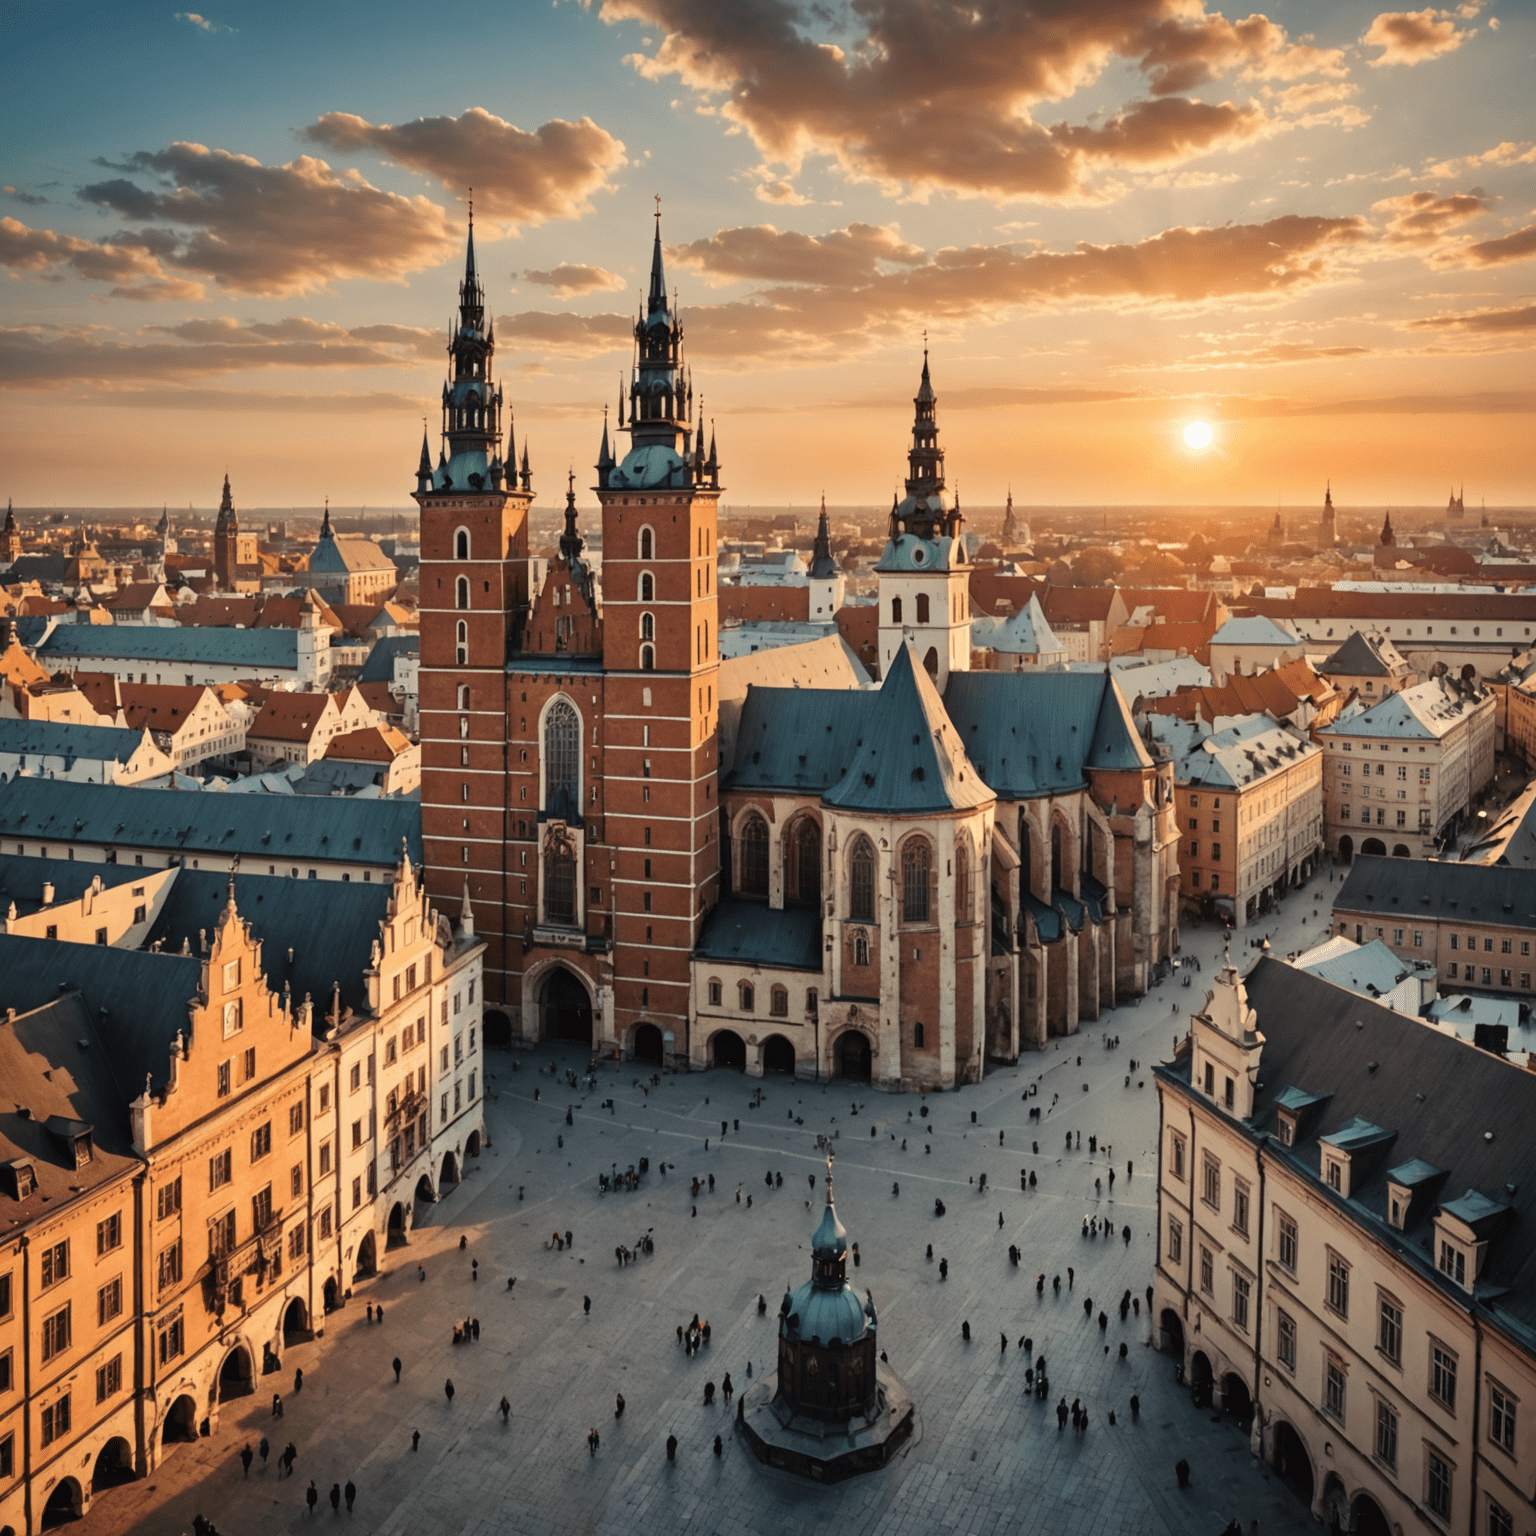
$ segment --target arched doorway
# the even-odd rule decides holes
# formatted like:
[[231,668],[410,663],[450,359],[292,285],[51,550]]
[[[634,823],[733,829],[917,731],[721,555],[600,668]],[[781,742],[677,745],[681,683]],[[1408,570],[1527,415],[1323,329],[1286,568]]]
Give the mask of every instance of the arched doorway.
[[197,1441],[197,1414],[196,1403],[192,1396],[183,1394],[174,1401],[164,1421],[162,1429],[162,1444],[190,1443]]
[[1352,1522],[1349,1528],[1353,1536],[1392,1536],[1392,1527],[1379,1505],[1368,1493],[1360,1492],[1350,1505]]
[[1236,1372],[1229,1372],[1221,1379],[1222,1410],[1236,1419],[1240,1424],[1247,1425],[1251,1419],[1252,1403],[1250,1391],[1243,1379]]
[[323,1310],[327,1315],[336,1309],[338,1296],[338,1283],[333,1275],[326,1279],[323,1289]]
[[729,1030],[721,1030],[714,1035],[711,1044],[711,1060],[714,1067],[745,1071],[746,1059],[745,1044],[736,1032]]
[[651,1061],[660,1064],[663,1060],[663,1038],[660,1030],[655,1024],[643,1023],[636,1027],[633,1038],[632,1055],[634,1059]]
[[49,1529],[79,1520],[83,1511],[83,1498],[81,1486],[74,1477],[65,1477],[60,1480],[51,1493],[43,1510],[40,1524],[42,1529]]
[[283,1315],[283,1339],[285,1347],[306,1341],[311,1337],[307,1309],[302,1299],[294,1298],[288,1304]]
[[762,1050],[763,1071],[783,1073],[793,1076],[795,1071],[795,1051],[789,1041],[780,1035],[772,1035],[764,1042]]
[[448,1186],[457,1184],[460,1179],[459,1165],[454,1153],[450,1151],[444,1154],[438,1182],[438,1187],[440,1192]]
[[354,1279],[361,1279],[375,1274],[377,1266],[375,1234],[370,1230],[364,1236],[358,1246]]
[[1382,857],[1386,855],[1386,848],[1384,842],[1380,839],[1373,837],[1363,841],[1360,850],[1361,856],[1373,856]]
[[540,1005],[542,1013],[543,1037],[577,1042],[590,1047],[593,1042],[593,1015],[590,996],[584,984],[564,966],[556,966],[545,979],[540,989]]
[[483,1014],[483,1038],[487,1047],[510,1047],[512,1036],[511,1022],[509,1016],[501,1009],[488,1009]]
[[835,1068],[837,1076],[847,1080],[868,1082],[871,1077],[871,1051],[869,1039],[858,1029],[848,1029],[839,1037],[835,1050]]
[[423,1173],[418,1180],[414,1197],[418,1207],[435,1203],[436,1198],[431,1179],[429,1174]]
[[1399,843],[1393,846],[1392,857],[1405,858],[1411,857],[1410,851],[1407,845]]
[[1342,863],[1348,864],[1352,862],[1354,849],[1353,840],[1349,835],[1341,837],[1339,844],[1339,858]]
[[1277,1475],[1309,1509],[1314,1491],[1314,1476],[1309,1455],[1299,1434],[1289,1422],[1281,1420],[1275,1423],[1272,1438],[1272,1465]]
[[119,1436],[111,1439],[101,1448],[95,1460],[91,1481],[91,1491],[94,1496],[105,1490],[133,1480],[134,1472],[131,1447],[126,1439]]
[[406,1219],[403,1204],[397,1201],[391,1208],[389,1213],[386,1234],[386,1251],[406,1245],[407,1241]]
[[1160,1346],[1163,1351],[1173,1356],[1181,1368],[1184,1357],[1184,1331],[1181,1318],[1173,1309],[1164,1308],[1160,1318]]
[[466,1157],[478,1157],[481,1150],[481,1139],[479,1129],[471,1131],[466,1139],[464,1153]]
[[936,648],[930,647],[924,657],[923,664],[924,668],[932,678],[936,678],[939,664]]
[[242,1345],[234,1347],[225,1358],[221,1366],[218,1379],[218,1401],[224,1402],[240,1396],[249,1395],[254,1389],[254,1373],[251,1358],[246,1348]]
[[1209,1359],[1202,1351],[1196,1351],[1191,1360],[1190,1375],[1192,1399],[1196,1407],[1209,1407],[1213,1399],[1214,1387],[1213,1370]]

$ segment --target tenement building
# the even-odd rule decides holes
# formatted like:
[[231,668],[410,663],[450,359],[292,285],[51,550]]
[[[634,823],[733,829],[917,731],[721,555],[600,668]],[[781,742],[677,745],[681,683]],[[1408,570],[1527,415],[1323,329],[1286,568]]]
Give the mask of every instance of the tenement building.
[[1439,988],[1450,992],[1487,991],[1497,995],[1530,994],[1533,974],[1532,942],[1536,937],[1536,868],[1467,863],[1366,857],[1355,860],[1334,901],[1333,931],[1362,943],[1378,938],[1403,959],[1435,966]]
[[487,1029],[532,1041],[552,1034],[652,1060],[870,1078],[889,1088],[953,1086],[1138,992],[1178,946],[1176,841],[1171,763],[1140,740],[1115,680],[1103,674],[972,672],[969,570],[960,511],[948,487],[927,358],[915,400],[905,497],[895,503],[878,572],[883,689],[748,687],[723,783],[716,535],[721,468],[683,354],[683,324],[667,291],[658,226],[648,296],[635,324],[636,363],[615,424],[630,440],[620,454],[605,421],[596,469],[603,538],[602,592],[586,559],[572,484],[558,554],[535,587],[526,523],[533,492],[526,445],[516,475],[471,237],[443,400],[443,443],[435,462],[423,442],[415,492],[422,516],[421,614],[422,820],[428,887],[438,900],[455,899],[466,876],[486,947]]
[[1226,1409],[1251,1422],[1251,1446],[1335,1529],[1516,1535],[1536,1524],[1536,1425],[1529,1407],[1536,1389],[1536,1291],[1531,1280],[1536,1075],[1356,994],[1266,957],[1243,979],[1230,965],[1222,972],[1171,1063],[1155,1068],[1160,1097],[1159,1236],[1154,1286],[1159,1345],[1186,1369],[1198,1403],[1220,1393]]
[[1324,752],[1323,788],[1326,846],[1346,863],[1357,853],[1423,858],[1431,856],[1460,830],[1471,810],[1472,798],[1494,776],[1495,694],[1475,682],[1442,675],[1431,681],[1408,687],[1374,703],[1357,698],[1313,735]]
[[211,1432],[228,1401],[251,1393],[292,1342],[323,1332],[326,1317],[377,1271],[383,1249],[407,1243],[419,1208],[455,1185],[483,1142],[480,946],[466,902],[455,926],[430,903],[408,858],[386,884],[325,884],[183,869],[163,872],[155,912],[111,943],[0,934],[0,1063],[13,1107],[0,1116],[0,1206],[10,1207],[10,1243],[0,1263],[0,1359],[26,1391],[0,1396],[0,1526],[29,1531],[77,1516],[119,1476],[148,1474],[179,1445]]

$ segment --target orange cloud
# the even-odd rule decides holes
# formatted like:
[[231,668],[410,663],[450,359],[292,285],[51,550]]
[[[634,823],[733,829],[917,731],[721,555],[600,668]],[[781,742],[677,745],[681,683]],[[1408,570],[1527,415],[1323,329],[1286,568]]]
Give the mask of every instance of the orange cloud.
[[142,248],[108,242],[93,242],[43,229],[33,229],[10,217],[0,218],[0,265],[55,281],[68,273],[85,280],[112,284],[109,296],[143,301],[201,299],[204,291],[200,283],[167,275],[158,260]]
[[561,262],[551,270],[525,270],[523,276],[525,280],[538,286],[554,289],[556,297],[564,299],[593,292],[622,290],[626,286],[625,279],[598,266]]
[[625,163],[625,145],[586,116],[577,123],[555,118],[530,133],[477,106],[456,117],[421,118],[401,125],[375,124],[351,113],[328,112],[303,131],[305,137],[344,152],[371,147],[396,164],[435,178],[456,195],[472,185],[482,210],[491,217],[513,226],[535,226],[554,218],[577,218],[591,210],[590,194],[613,189],[608,178]]
[[[250,157],[189,143],[176,143],[163,151],[135,153],[122,168],[130,175],[83,187],[79,198],[151,227],[118,238],[118,244],[137,244],[170,267],[209,277],[230,292],[279,297],[306,292],[346,277],[400,280],[407,272],[436,265],[458,246],[459,233],[449,227],[444,210],[423,197],[409,198],[375,188],[357,175],[338,176],[325,161],[305,156],[281,166],[267,166]],[[131,177],[148,174],[170,181],[173,190],[145,190]]]
[[924,249],[906,242],[892,228],[858,222],[818,237],[780,230],[770,225],[731,228],[668,250],[668,257],[719,282],[755,281],[849,285],[875,278],[881,262],[910,266],[926,261]]
[[1381,200],[1372,205],[1373,211],[1390,215],[1386,228],[1387,239],[1396,244],[1425,245],[1435,243],[1453,229],[1488,212],[1490,207],[1482,196],[1470,194],[1442,197],[1425,190]]
[[1491,307],[1467,312],[1443,314],[1419,319],[1409,323],[1409,329],[1451,331],[1489,335],[1506,335],[1536,332],[1536,305],[1507,307]]
[[[1177,163],[1266,131],[1263,109],[1189,100],[1174,94],[1237,69],[1246,79],[1344,75],[1341,50],[1290,44],[1282,27],[1259,15],[1234,23],[1191,0],[1082,0],[1070,6],[1034,7],[998,0],[860,0],[851,16],[865,31],[846,47],[813,36],[829,24],[823,7],[780,0],[599,0],[605,22],[638,21],[661,35],[629,60],[646,79],[676,77],[704,98],[726,97],[715,111],[749,135],[766,161],[796,174],[808,156],[830,156],[846,176],[923,197],[936,190],[992,197],[1080,201],[1109,194],[1090,185],[1092,175],[1115,166]],[[1097,79],[1114,58],[1127,60],[1145,76],[1155,101],[1128,103],[1104,125],[1042,126],[1031,113],[1044,101],[1065,99]]]
[[1470,245],[1460,255],[1471,265],[1483,267],[1501,265],[1536,258],[1536,225],[1530,225],[1508,235]]
[[1391,12],[1378,14],[1361,40],[1364,46],[1382,48],[1382,53],[1370,63],[1375,67],[1401,65],[1413,66],[1456,50],[1472,35],[1472,31],[1459,29],[1455,19],[1467,13],[1467,8],[1457,11],[1440,11],[1428,8],[1417,12]]

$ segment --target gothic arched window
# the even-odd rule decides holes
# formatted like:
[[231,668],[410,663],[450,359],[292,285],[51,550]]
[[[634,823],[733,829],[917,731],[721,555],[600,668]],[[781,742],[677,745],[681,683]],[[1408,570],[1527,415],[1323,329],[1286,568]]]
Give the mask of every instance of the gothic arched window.
[[860,835],[854,843],[850,860],[850,898],[849,915],[854,921],[874,921],[875,859],[874,850],[868,839]]
[[649,645],[642,645],[640,652],[640,665],[642,671],[654,670],[654,648]]
[[570,926],[576,922],[576,878],[574,849],[567,838],[560,837],[552,840],[545,854],[545,917],[550,924]]
[[644,572],[640,579],[639,601],[649,603],[654,601],[654,578],[651,572]]
[[467,577],[460,576],[456,582],[456,607],[462,610],[470,608],[470,585]]
[[930,618],[929,595],[925,593],[919,593],[916,599],[916,619],[919,624],[927,624]]
[[740,846],[738,890],[740,894],[765,898],[768,894],[769,878],[769,834],[767,824],[759,814],[750,814],[742,827],[739,842]]
[[466,560],[470,558],[470,535],[466,529],[460,528],[455,535],[455,558]]
[[870,952],[868,936],[864,932],[859,932],[854,936],[853,962],[856,967],[867,967],[870,962]]
[[786,895],[791,902],[812,906],[819,903],[821,890],[820,879],[821,836],[819,826],[813,818],[807,815],[798,819],[791,829],[788,841],[789,877]]
[[646,527],[641,530],[639,538],[639,559],[644,560],[650,560],[654,558],[654,536],[651,527]]
[[955,856],[955,894],[957,923],[970,923],[974,916],[974,901],[971,852],[968,840],[963,838],[957,844]]
[[770,1013],[777,1017],[787,1017],[789,1010],[789,997],[787,988],[780,985],[771,987],[770,998]]
[[580,723],[576,711],[566,699],[557,699],[551,707],[545,719],[544,738],[545,808],[552,816],[569,820],[580,814]]
[[655,637],[654,628],[654,617],[650,612],[642,613],[640,628],[640,638],[644,641],[654,641]]
[[467,665],[467,622],[458,620],[456,627],[456,662],[460,665]]
[[920,838],[909,843],[903,853],[902,861],[903,875],[903,917],[905,922],[928,922],[930,910],[930,882],[931,858],[928,844]]

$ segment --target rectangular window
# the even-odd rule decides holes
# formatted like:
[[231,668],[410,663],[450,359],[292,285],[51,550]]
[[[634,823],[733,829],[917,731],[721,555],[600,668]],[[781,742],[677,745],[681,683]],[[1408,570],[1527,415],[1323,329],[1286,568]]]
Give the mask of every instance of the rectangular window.
[[304,1106],[302,1102],[290,1107],[289,1115],[290,1137],[300,1134],[304,1128]]
[[331,1141],[327,1140],[320,1145],[319,1152],[319,1170],[322,1176],[328,1175],[331,1171],[332,1161]]
[[114,1213],[97,1224],[97,1254],[101,1256],[120,1247],[122,1242],[121,1213]]
[[271,1122],[265,1122],[253,1131],[251,1139],[251,1162],[256,1162],[271,1152]]
[[14,1434],[7,1434],[0,1438],[0,1479],[8,1479],[14,1476],[15,1467],[14,1444]]
[[181,1179],[180,1176],[157,1189],[157,1219],[164,1220],[179,1213],[181,1209]]
[[230,1149],[226,1149],[212,1156],[209,1164],[210,1172],[209,1187],[211,1192],[229,1183],[232,1176],[232,1154]]
[[1204,1246],[1200,1247],[1200,1269],[1201,1289],[1208,1294],[1214,1294],[1214,1280],[1213,1257],[1210,1249]]
[[1325,1166],[1326,1181],[1329,1187],[1337,1192],[1342,1192],[1342,1166],[1338,1161],[1331,1159],[1325,1159]]
[[1276,1351],[1279,1363],[1290,1372],[1294,1373],[1296,1366],[1296,1348],[1297,1332],[1294,1318],[1282,1310],[1277,1312],[1277,1328]]
[[1464,1251],[1442,1239],[1440,1246],[1438,1266],[1441,1272],[1453,1279],[1458,1285],[1465,1286],[1466,1257]]
[[1382,1398],[1376,1398],[1376,1423],[1374,1452],[1376,1459],[1389,1468],[1395,1470],[1397,1462],[1398,1417],[1394,1408]]
[[1454,1414],[1455,1409],[1457,1357],[1443,1346],[1432,1341],[1431,1347],[1430,1394]]
[[1413,947],[1418,948],[1423,948],[1424,935],[1422,930],[1415,930],[1413,938]]
[[184,1336],[182,1318],[179,1314],[168,1321],[160,1328],[158,1336],[158,1361],[163,1365],[180,1356],[184,1347]]
[[1487,1536],[1515,1536],[1515,1529],[1512,1514],[1490,1497],[1488,1504]]
[[236,1214],[232,1208],[211,1223],[208,1230],[209,1242],[209,1258],[216,1260],[224,1257],[236,1247]]
[[362,1126],[361,1120],[357,1120],[352,1123],[352,1148],[355,1150],[361,1148],[363,1143]]
[[1170,1169],[1175,1178],[1183,1180],[1185,1176],[1185,1144],[1183,1138],[1176,1133],[1172,1133],[1170,1141]]
[[1177,1264],[1181,1262],[1182,1256],[1182,1224],[1175,1218],[1170,1216],[1168,1224],[1167,1258],[1170,1263]]
[[1502,1388],[1489,1382],[1489,1437],[1498,1446],[1510,1453],[1514,1453],[1516,1414],[1516,1403]]
[[1426,1504],[1432,1514],[1444,1521],[1450,1521],[1452,1498],[1452,1473],[1449,1464],[1433,1449],[1426,1451]]
[[44,1407],[41,1416],[41,1445],[46,1447],[69,1432],[71,1420],[70,1395],[67,1393],[55,1402]]
[[1213,1159],[1206,1157],[1203,1162],[1202,1181],[1202,1197],[1207,1204],[1219,1210],[1221,1193],[1219,1163]]
[[157,1290],[164,1290],[180,1282],[182,1274],[182,1246],[179,1240],[159,1252],[157,1263]]
[[122,1277],[116,1277],[98,1289],[98,1326],[104,1326],[119,1316],[122,1311]]
[[290,1231],[288,1241],[288,1250],[290,1259],[297,1260],[302,1258],[305,1250],[305,1228],[302,1224],[298,1224]]
[[1401,1363],[1403,1316],[1401,1307],[1390,1297],[1381,1294],[1379,1301],[1378,1350],[1395,1365]]
[[71,1338],[71,1318],[70,1309],[68,1305],[44,1319],[42,1339],[42,1357],[44,1361],[50,1360],[69,1346]]
[[1234,1180],[1233,1227],[1246,1237],[1249,1231],[1249,1189],[1244,1183]]
[[40,1265],[40,1285],[46,1288],[68,1277],[69,1271],[69,1245],[67,1241],[45,1247],[42,1251]]
[[122,1389],[122,1358],[119,1353],[96,1370],[96,1402],[102,1403]]
[[319,1234],[322,1239],[328,1239],[332,1234],[332,1208],[328,1205],[321,1210],[319,1220]]
[[256,1075],[256,1052],[254,1047],[245,1050],[242,1060],[243,1065],[242,1082],[250,1082]]
[[217,1096],[221,1098],[229,1095],[231,1091],[231,1080],[232,1062],[227,1060],[218,1064],[217,1071]]
[[1249,1325],[1249,1310],[1251,1291],[1250,1281],[1245,1276],[1234,1273],[1232,1277],[1233,1284],[1232,1305],[1232,1319],[1235,1326],[1246,1333]]
[[302,1195],[303,1189],[303,1166],[297,1163],[291,1170],[290,1179],[290,1192],[292,1197],[296,1199]]
[[1294,1275],[1297,1266],[1298,1244],[1298,1230],[1296,1222],[1286,1214],[1277,1211],[1277,1255],[1280,1265]]
[[1349,1289],[1349,1266],[1340,1256],[1330,1251],[1328,1256],[1327,1303],[1329,1307],[1343,1317],[1348,1317]]
[[1342,1361],[1331,1354],[1326,1355],[1324,1411],[1342,1423],[1345,1416],[1345,1375]]

